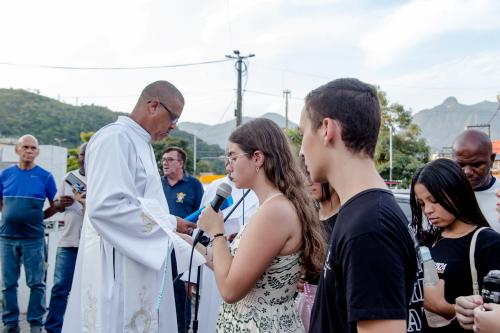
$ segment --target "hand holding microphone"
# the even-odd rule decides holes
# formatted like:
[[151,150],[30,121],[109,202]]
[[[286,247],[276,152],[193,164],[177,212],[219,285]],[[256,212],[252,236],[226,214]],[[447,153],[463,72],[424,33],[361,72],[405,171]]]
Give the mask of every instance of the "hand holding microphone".
[[212,236],[219,233],[224,233],[224,220],[223,215],[219,211],[223,203],[227,197],[231,194],[232,188],[229,184],[225,183],[221,183],[217,189],[215,197],[210,204],[211,208],[209,207],[202,212],[198,221],[198,225],[201,230],[198,234],[195,240],[195,244],[200,240],[204,232],[206,232]]

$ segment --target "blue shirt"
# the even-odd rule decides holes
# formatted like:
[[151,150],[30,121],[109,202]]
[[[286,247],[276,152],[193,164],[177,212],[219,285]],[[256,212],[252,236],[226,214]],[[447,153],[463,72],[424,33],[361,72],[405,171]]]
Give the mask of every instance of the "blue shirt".
[[183,218],[200,208],[201,201],[204,191],[201,182],[195,177],[185,173],[183,178],[171,187],[165,177],[161,177],[164,193],[169,206],[170,214]]
[[18,165],[14,165],[5,169],[0,172],[0,197],[3,201],[2,217],[2,221],[0,225],[0,236],[12,238],[39,238],[44,237],[44,219],[43,206],[46,199],[53,201],[57,191],[56,185],[53,177],[51,173],[41,167],[37,166],[29,170],[21,170]]

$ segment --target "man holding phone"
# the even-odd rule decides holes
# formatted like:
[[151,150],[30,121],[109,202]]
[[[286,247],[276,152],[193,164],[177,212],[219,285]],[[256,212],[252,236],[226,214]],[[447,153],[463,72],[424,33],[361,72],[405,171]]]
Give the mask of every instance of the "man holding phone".
[[[79,147],[78,158],[79,169],[71,171],[67,174],[67,178],[70,177],[79,181],[65,181],[63,185],[63,193],[73,198],[75,194],[75,199],[73,204],[65,209],[64,222],[64,227],[62,231],[57,251],[54,274],[54,284],[52,288],[49,309],[45,324],[46,333],[60,333],[62,329],[64,313],[65,312],[73,278],[84,214],[84,207],[80,201],[76,199],[76,196],[85,196],[85,189],[83,185],[86,182],[84,165],[85,159],[86,142]],[[75,187],[74,183],[83,184]]]

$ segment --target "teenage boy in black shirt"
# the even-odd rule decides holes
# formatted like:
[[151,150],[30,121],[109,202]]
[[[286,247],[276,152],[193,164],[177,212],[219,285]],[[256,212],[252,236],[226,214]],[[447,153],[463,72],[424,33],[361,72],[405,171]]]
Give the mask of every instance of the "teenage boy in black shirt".
[[328,181],[339,195],[342,205],[329,244],[329,249],[320,281],[311,317],[311,326],[309,332],[319,333],[370,332],[420,332],[422,324],[422,305],[421,264],[418,258],[414,238],[408,227],[408,221],[377,171],[373,159],[381,121],[379,102],[375,88],[355,79],[338,79],[316,89],[308,94],[301,116],[300,129],[303,136],[301,150],[307,168],[314,182]]

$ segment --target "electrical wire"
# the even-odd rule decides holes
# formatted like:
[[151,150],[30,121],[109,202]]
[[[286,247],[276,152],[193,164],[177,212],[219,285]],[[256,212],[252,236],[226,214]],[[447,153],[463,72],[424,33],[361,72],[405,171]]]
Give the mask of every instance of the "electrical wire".
[[135,70],[154,69],[171,68],[192,66],[201,65],[220,63],[224,62],[231,61],[231,59],[221,59],[219,60],[214,60],[197,62],[180,64],[164,65],[137,66],[124,66],[104,67],[96,66],[98,67],[74,66],[45,65],[29,64],[23,64],[8,62],[0,62],[0,65],[5,66],[23,67],[38,68],[50,69],[67,70]]

